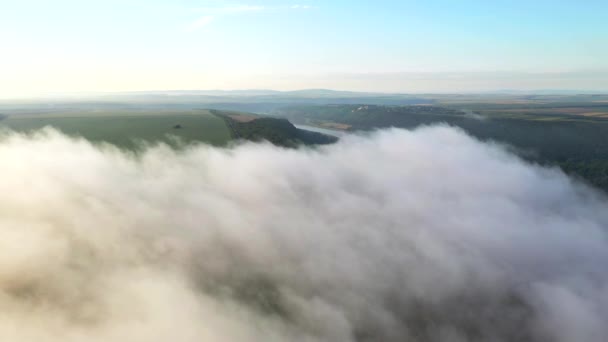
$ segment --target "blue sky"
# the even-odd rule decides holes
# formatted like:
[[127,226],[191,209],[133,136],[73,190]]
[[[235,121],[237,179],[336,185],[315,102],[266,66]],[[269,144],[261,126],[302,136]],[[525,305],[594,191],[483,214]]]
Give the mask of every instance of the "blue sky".
[[580,0],[536,1],[419,1],[297,0],[291,1],[145,0],[0,0],[0,89],[0,93],[7,96],[49,92],[183,89],[221,89],[272,88],[277,89],[328,88],[374,91],[423,92],[460,92],[502,89],[587,89],[608,90],[608,1]]

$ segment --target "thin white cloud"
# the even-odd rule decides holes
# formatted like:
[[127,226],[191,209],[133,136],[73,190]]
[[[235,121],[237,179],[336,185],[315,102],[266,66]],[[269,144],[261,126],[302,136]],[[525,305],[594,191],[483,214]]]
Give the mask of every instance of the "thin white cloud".
[[296,4],[288,6],[279,6],[271,7],[259,5],[250,5],[243,4],[239,5],[232,5],[217,7],[202,7],[194,9],[194,12],[206,14],[186,27],[186,31],[191,32],[196,31],[208,25],[216,19],[223,16],[243,13],[268,11],[277,10],[305,10],[317,8],[309,5]]
[[251,12],[262,11],[268,9],[268,8],[264,6],[254,5],[229,5],[231,6],[213,7],[208,7],[196,8],[195,11],[200,12],[217,14],[234,13],[247,12]]
[[214,16],[210,15],[206,15],[198,19],[194,22],[189,25],[186,29],[186,31],[191,32],[198,30],[204,27],[209,25],[214,19]]
[[309,5],[304,5],[296,4],[289,7],[292,9],[302,9],[306,10],[307,9],[312,9],[313,7]]
[[245,5],[239,5],[237,6],[230,6],[221,8],[221,11],[224,12],[232,13],[237,12],[243,12],[262,11],[266,9],[266,7],[265,6]]
[[245,12],[249,12],[262,11],[267,8],[263,6],[251,5],[231,5],[233,6],[215,7],[196,8],[195,11],[204,14],[203,16],[188,25],[184,31],[189,32],[197,31],[207,26],[217,19],[218,17],[230,14],[233,14]]

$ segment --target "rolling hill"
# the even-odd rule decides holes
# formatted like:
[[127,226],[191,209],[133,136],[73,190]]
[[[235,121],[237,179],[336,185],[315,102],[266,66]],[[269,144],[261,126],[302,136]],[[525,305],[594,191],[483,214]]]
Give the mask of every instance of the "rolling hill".
[[239,122],[230,117],[236,113],[213,110],[162,110],[122,109],[120,110],[50,110],[41,112],[27,113],[0,116],[0,127],[19,132],[32,132],[47,127],[51,127],[71,136],[78,136],[94,142],[103,142],[113,144],[122,148],[137,149],[147,144],[162,142],[175,146],[192,143],[206,143],[218,146],[222,146],[236,139],[258,141],[266,140],[279,146],[294,147],[302,144],[309,145],[333,143],[337,138],[317,133],[298,129],[285,119],[265,117],[247,114],[250,120]]

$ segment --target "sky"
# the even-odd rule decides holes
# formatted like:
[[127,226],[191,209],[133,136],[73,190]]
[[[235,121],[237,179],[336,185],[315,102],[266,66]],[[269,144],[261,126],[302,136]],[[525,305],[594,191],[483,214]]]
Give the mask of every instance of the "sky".
[[208,89],[267,89],[288,90],[312,88],[388,92],[470,92],[499,90],[564,89],[608,91],[608,2],[604,0],[469,1],[435,0],[424,1],[302,0],[250,0],[236,1],[202,0],[0,0],[0,97],[67,92]]

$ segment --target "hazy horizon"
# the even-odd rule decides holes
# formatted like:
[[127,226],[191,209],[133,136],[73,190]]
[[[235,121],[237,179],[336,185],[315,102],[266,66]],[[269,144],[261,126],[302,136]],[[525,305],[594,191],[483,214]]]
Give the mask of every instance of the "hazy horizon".
[[458,91],[414,91],[410,92],[404,91],[372,91],[345,89],[319,88],[298,88],[281,90],[277,89],[255,88],[245,88],[223,89],[158,89],[110,91],[83,91],[49,92],[32,94],[10,95],[0,94],[0,100],[5,101],[17,100],[60,99],[81,99],[111,96],[146,94],[155,95],[172,95],[177,96],[186,95],[219,96],[223,94],[229,96],[239,96],[246,97],[250,96],[285,95],[310,92],[310,96],[314,96],[313,92],[324,92],[333,93],[337,96],[348,93],[363,96],[388,95],[404,96],[464,95],[510,96],[523,95],[553,95],[557,96],[564,95],[608,95],[608,89],[572,89],[564,88],[500,89]]
[[0,13],[0,36],[3,42],[3,54],[0,66],[0,97],[23,97],[49,93],[145,91],[179,89],[265,89],[288,90],[317,88],[390,93],[472,93],[503,90],[532,91],[538,89],[569,89],[603,92],[608,91],[608,48],[604,42],[608,31],[603,23],[608,4],[601,1],[586,1],[584,7],[574,1],[528,3],[520,0],[502,4],[471,1],[455,4],[444,0],[421,3],[410,1],[337,1],[327,2],[316,0],[288,1],[268,0],[246,1],[192,0],[116,1],[25,0],[3,4]]

